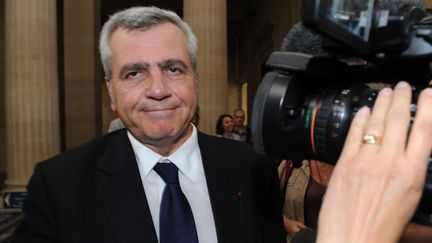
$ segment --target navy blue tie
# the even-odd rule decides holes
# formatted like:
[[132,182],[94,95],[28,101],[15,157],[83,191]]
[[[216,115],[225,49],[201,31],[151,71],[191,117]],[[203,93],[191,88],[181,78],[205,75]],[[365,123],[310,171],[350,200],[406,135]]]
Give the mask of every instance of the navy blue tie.
[[160,210],[160,220],[159,224],[160,234],[160,243],[199,243],[196,228],[192,212],[189,204],[185,196],[181,190],[178,177],[178,168],[172,163],[157,163],[154,169],[161,177],[165,181],[166,185],[163,193]]

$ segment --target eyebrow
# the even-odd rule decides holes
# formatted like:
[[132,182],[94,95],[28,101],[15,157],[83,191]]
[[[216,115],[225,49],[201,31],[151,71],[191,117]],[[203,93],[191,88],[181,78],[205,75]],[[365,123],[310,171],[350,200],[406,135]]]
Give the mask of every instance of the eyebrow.
[[171,67],[177,65],[179,65],[183,67],[183,68],[187,68],[187,66],[185,62],[181,60],[177,59],[168,59],[166,60],[165,60],[160,63],[158,63],[158,67],[162,68],[162,69]]
[[[128,72],[133,71],[138,71],[148,69],[151,65],[148,63],[129,63],[131,64],[127,64],[122,67],[119,73],[120,78],[124,77]],[[157,66],[162,69],[168,68],[177,65],[179,65],[186,69],[187,67],[186,63],[183,61],[179,59],[168,59],[156,64],[158,65]]]

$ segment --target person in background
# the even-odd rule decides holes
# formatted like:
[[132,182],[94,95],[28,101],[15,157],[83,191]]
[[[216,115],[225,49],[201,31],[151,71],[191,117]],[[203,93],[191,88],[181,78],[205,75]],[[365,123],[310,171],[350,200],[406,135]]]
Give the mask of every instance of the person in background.
[[[321,206],[334,166],[317,160],[311,160],[293,161],[286,159],[279,164],[279,172],[281,192],[284,196],[283,216],[285,229],[287,233],[287,243],[291,242],[293,237],[302,230],[309,228],[316,230],[318,225],[318,217]],[[281,51],[286,51],[297,52],[315,55],[326,54],[321,48],[321,39],[319,35],[304,27],[301,23],[296,23],[285,37],[282,43]]]
[[126,128],[108,133],[85,144],[37,164],[28,186],[28,195],[23,208],[25,217],[13,235],[12,243],[67,243],[71,242],[88,243],[109,243],[132,242],[159,243],[228,243],[232,242],[249,243],[253,242],[276,243],[283,242],[284,235],[276,163],[258,154],[246,144],[204,134],[192,123],[198,105],[197,40],[189,26],[174,12],[154,7],[133,7],[113,14],[102,28],[99,47],[112,109],[118,114]]
[[316,160],[302,160],[298,166],[292,160],[283,160],[279,167],[279,173],[281,185],[281,190],[284,195],[283,217],[285,229],[287,233],[287,242],[291,242],[291,239],[299,232],[307,227],[316,230],[318,225],[318,217],[322,202],[329,182],[333,171],[334,166],[333,165]]
[[121,129],[125,128],[125,127],[120,118],[118,117],[116,118],[111,121],[107,132],[111,132]]
[[234,133],[233,134],[234,124],[233,119],[231,115],[227,114],[224,114],[220,115],[216,123],[216,133],[218,136],[234,140],[240,141],[240,136]]
[[244,124],[245,120],[245,113],[243,109],[239,108],[235,110],[234,110],[233,114],[234,124],[234,128],[233,133],[239,135],[240,139],[240,141],[246,142],[250,144],[252,144],[252,142],[251,129],[247,126]]

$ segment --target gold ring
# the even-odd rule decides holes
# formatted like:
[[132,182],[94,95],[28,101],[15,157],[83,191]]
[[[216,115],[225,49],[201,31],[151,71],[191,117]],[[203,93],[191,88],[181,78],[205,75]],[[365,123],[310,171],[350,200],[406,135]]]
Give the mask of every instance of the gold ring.
[[364,144],[379,144],[377,145],[381,144],[382,140],[382,137],[376,135],[371,133],[366,133],[363,137],[362,141],[363,141]]

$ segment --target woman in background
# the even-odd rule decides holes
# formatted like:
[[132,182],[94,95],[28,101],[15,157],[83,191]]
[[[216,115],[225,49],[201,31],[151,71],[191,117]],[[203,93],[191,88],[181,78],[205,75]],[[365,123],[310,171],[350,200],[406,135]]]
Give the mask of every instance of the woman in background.
[[222,114],[218,119],[216,125],[216,134],[221,137],[223,137],[234,140],[240,141],[240,137],[238,134],[234,134],[233,132],[234,128],[234,124],[232,116],[228,114]]
[[304,160],[297,164],[289,160],[283,160],[279,167],[279,175],[281,183],[281,188],[284,198],[283,216],[285,229],[287,233],[287,243],[291,242],[292,237],[302,229],[306,227],[317,230],[318,217],[325,192],[333,170],[333,165],[315,160]]

